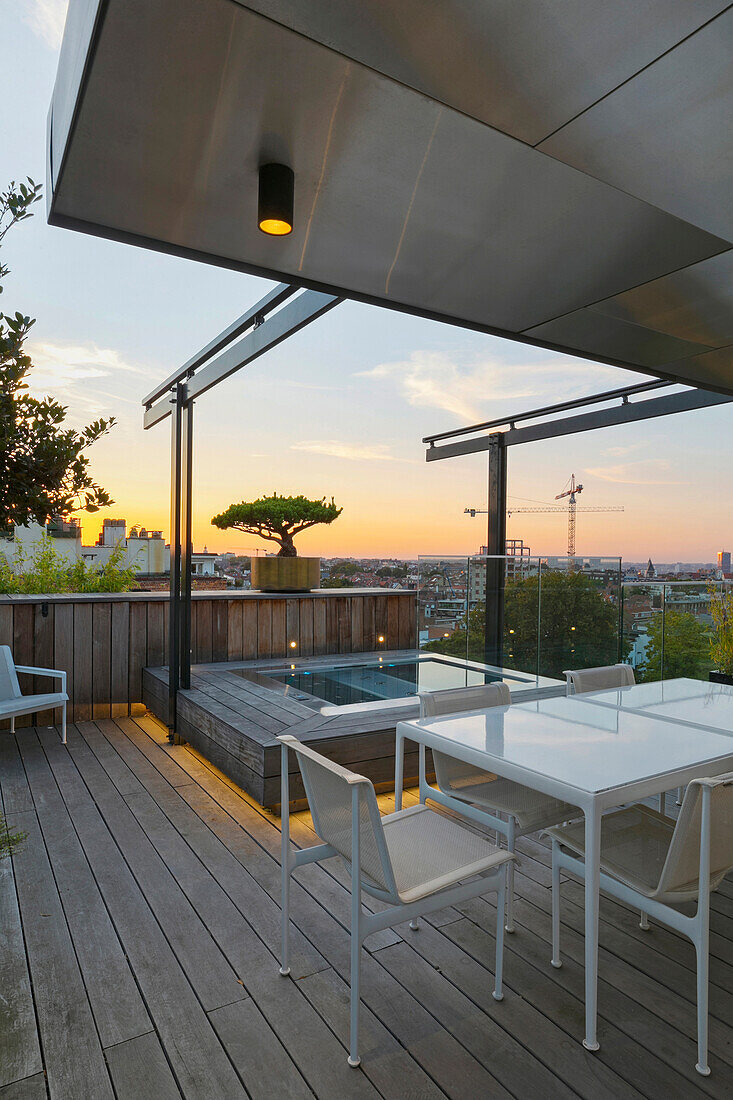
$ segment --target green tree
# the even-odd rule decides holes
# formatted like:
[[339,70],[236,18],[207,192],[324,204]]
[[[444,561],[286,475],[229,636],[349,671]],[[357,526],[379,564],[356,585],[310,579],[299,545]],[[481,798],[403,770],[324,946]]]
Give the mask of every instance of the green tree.
[[[67,408],[50,397],[37,399],[30,396],[26,379],[33,365],[25,350],[25,341],[34,320],[17,311],[13,315],[0,313],[0,529],[6,530],[16,524],[23,526],[33,520],[42,524],[52,517],[65,515],[77,508],[92,512],[113,502],[104,489],[92,479],[86,454],[89,448],[114,425],[114,418],[98,420],[79,431],[65,426]],[[41,198],[41,186],[28,178],[27,183],[11,182],[4,192],[0,192],[0,243],[11,228],[32,215],[31,207]],[[0,264],[0,291],[10,269]]]
[[231,505],[222,513],[212,518],[211,523],[221,529],[234,529],[280,544],[279,556],[295,557],[297,553],[293,540],[296,535],[305,529],[321,524],[331,524],[343,511],[335,505],[333,498],[326,504],[325,497],[320,500],[311,500],[302,495],[296,496],[279,496],[275,493],[250,502],[243,502]]
[[665,615],[658,614],[653,617],[649,629],[649,640],[646,647],[645,659],[641,672],[641,678],[646,681],[684,677],[695,679],[703,678],[711,666],[709,630],[692,614],[673,611],[667,611]]
[[[540,675],[560,678],[565,668],[588,667],[617,661],[618,653],[618,607],[606,597],[596,582],[579,572],[546,571],[541,575],[507,580],[504,596],[504,666],[534,674],[538,669],[538,645]],[[447,638],[430,643],[426,648],[456,656],[468,655],[469,660],[483,662],[485,605],[481,603],[469,613],[467,624],[463,623]]]
[[719,592],[714,585],[709,590],[711,598],[710,606],[713,623],[713,633],[710,640],[710,656],[715,669],[727,675],[733,675],[733,588],[725,587]]

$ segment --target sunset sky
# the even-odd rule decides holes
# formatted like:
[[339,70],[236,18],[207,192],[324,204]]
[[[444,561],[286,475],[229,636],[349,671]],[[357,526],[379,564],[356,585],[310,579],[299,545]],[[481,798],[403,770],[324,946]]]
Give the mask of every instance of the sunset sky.
[[[333,527],[307,532],[299,542],[301,552],[330,555],[383,556],[475,552],[484,538],[484,519],[465,517],[465,506],[486,507],[486,460],[479,455],[426,466],[422,435],[643,379],[630,373],[362,305],[346,303],[204,397],[196,407],[195,548],[248,552],[258,544],[251,537],[212,529],[209,518],[232,502],[273,492],[333,497],[345,510]],[[28,346],[35,365],[31,386],[67,403],[73,423],[115,414],[119,425],[92,451],[92,470],[117,503],[104,513],[168,533],[169,437],[167,423],[143,433],[140,401],[143,394],[260,297],[272,285],[262,280],[47,226],[40,202],[35,216],[7,237],[2,257],[11,269],[1,306],[38,317]],[[731,469],[733,408],[722,408],[514,448],[510,452],[509,494],[512,508],[551,502],[573,472],[586,486],[579,504],[624,506],[624,513],[578,515],[577,551],[581,554],[623,555],[626,560],[710,561],[720,548],[733,548]],[[45,128],[65,7],[63,0],[19,0],[3,12],[4,95],[0,179],[45,178]],[[555,554],[566,551],[565,517],[516,514],[509,519],[509,536],[525,538],[534,553]],[[95,541],[102,518],[83,517],[85,541]]]

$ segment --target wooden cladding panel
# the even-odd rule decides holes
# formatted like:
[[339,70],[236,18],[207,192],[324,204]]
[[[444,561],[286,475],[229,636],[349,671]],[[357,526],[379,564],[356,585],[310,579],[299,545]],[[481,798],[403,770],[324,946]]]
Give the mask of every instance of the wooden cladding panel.
[[[48,597],[26,602],[0,598],[0,643],[11,646],[17,663],[65,670],[70,699],[69,722],[129,715],[131,705],[143,702],[142,669],[167,665],[168,599],[112,596],[108,599],[96,597]],[[192,605],[192,656],[194,663],[311,656],[413,647],[416,633],[415,598],[411,593],[335,593],[321,596],[194,598]],[[59,709],[17,719],[19,724],[46,725],[61,721]],[[52,690],[53,684],[46,679],[25,677],[23,687],[27,693]]]

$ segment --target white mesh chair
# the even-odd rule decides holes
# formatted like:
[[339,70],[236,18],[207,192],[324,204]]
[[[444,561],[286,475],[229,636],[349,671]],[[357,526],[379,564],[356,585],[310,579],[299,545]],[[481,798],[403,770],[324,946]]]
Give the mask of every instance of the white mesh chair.
[[[427,798],[460,812],[495,830],[506,838],[507,850],[514,852],[516,838],[581,815],[578,808],[515,782],[484,771],[435,750],[432,754],[438,790],[428,785],[425,776],[425,750],[422,744],[419,748],[420,768],[420,800]],[[511,698],[509,688],[502,682],[434,692],[420,692],[420,718],[426,718],[484,709],[495,706],[510,706]],[[513,894],[514,866],[509,866],[506,931],[513,932]],[[458,808],[455,799],[462,805]]]
[[[14,733],[16,717],[26,715],[39,711],[61,707],[62,711],[62,743],[66,743],[66,709],[68,698],[66,691],[66,672],[37,667],[19,666],[15,664],[9,647],[4,645],[0,647],[0,719],[10,718],[10,730]],[[60,679],[60,691],[44,694],[22,695],[18,680],[17,672]]]
[[[422,805],[381,816],[371,781],[325,758],[290,735],[278,737],[282,745],[281,815],[282,819],[282,975],[289,975],[289,903],[291,874],[297,867],[341,855],[346,862],[351,878],[351,1013],[349,1065],[359,1066],[359,986],[361,946],[370,934],[489,892],[497,892],[497,925],[494,999],[502,1000],[503,927],[507,866],[514,857],[457,822]],[[316,833],[323,843],[296,851],[290,850],[288,750],[296,752]],[[373,914],[362,910],[362,890],[388,904],[389,908]]]
[[[646,914],[689,938],[696,947],[697,971],[698,1073],[708,1076],[708,994],[710,894],[733,867],[733,772],[718,777],[694,780],[687,787],[677,824],[644,804],[633,805],[602,817],[600,890],[643,910]],[[580,823],[548,829],[552,838],[553,966],[560,967],[560,872],[565,870],[584,878],[584,824]],[[695,916],[685,916],[672,906],[697,900]]]
[[[565,670],[566,680],[566,691],[568,695],[608,690],[634,686],[636,681],[633,669],[630,665],[621,663],[615,665],[601,666],[580,670]],[[664,791],[660,795],[660,812],[664,815],[666,796]],[[683,791],[681,787],[677,791],[677,805],[681,805]]]
[[579,670],[565,670],[567,686],[567,694],[579,694],[587,692],[608,690],[635,685],[635,678],[633,668],[627,664],[620,663],[615,665],[601,666]]

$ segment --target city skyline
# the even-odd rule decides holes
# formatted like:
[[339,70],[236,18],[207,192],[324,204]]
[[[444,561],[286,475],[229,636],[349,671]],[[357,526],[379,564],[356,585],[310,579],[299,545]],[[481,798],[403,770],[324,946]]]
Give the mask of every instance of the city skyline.
[[[426,465],[421,437],[426,434],[640,380],[643,376],[349,301],[203,399],[196,408],[195,546],[249,552],[259,544],[243,534],[216,531],[209,519],[231,502],[273,492],[333,497],[345,510],[333,527],[306,532],[298,542],[302,552],[327,556],[412,557],[422,554],[472,553],[484,540],[484,520],[464,516],[464,507],[486,507],[486,467],[482,455]],[[124,516],[128,523],[168,531],[168,426],[142,432],[140,400],[145,393],[259,297],[272,284],[247,276],[49,227],[40,203],[34,217],[7,236],[2,256],[11,269],[2,305],[38,317],[27,346],[35,365],[30,381],[36,392],[50,392],[69,406],[73,424],[113,414],[120,423],[91,453],[93,473],[116,501],[100,515],[80,517],[88,535],[108,516]],[[577,554],[621,556],[626,560],[707,561],[733,540],[728,534],[732,498],[723,474],[730,464],[730,411],[724,407],[512,449],[509,462],[509,496],[512,507],[552,502],[573,472],[584,481],[581,506],[624,506],[623,514],[578,514]],[[22,0],[5,18],[8,78],[18,97],[1,153],[3,179],[44,176],[45,125],[64,7],[60,0]],[[524,538],[535,554],[556,555],[566,551],[566,525],[563,515],[515,515],[509,519],[508,536]]]

